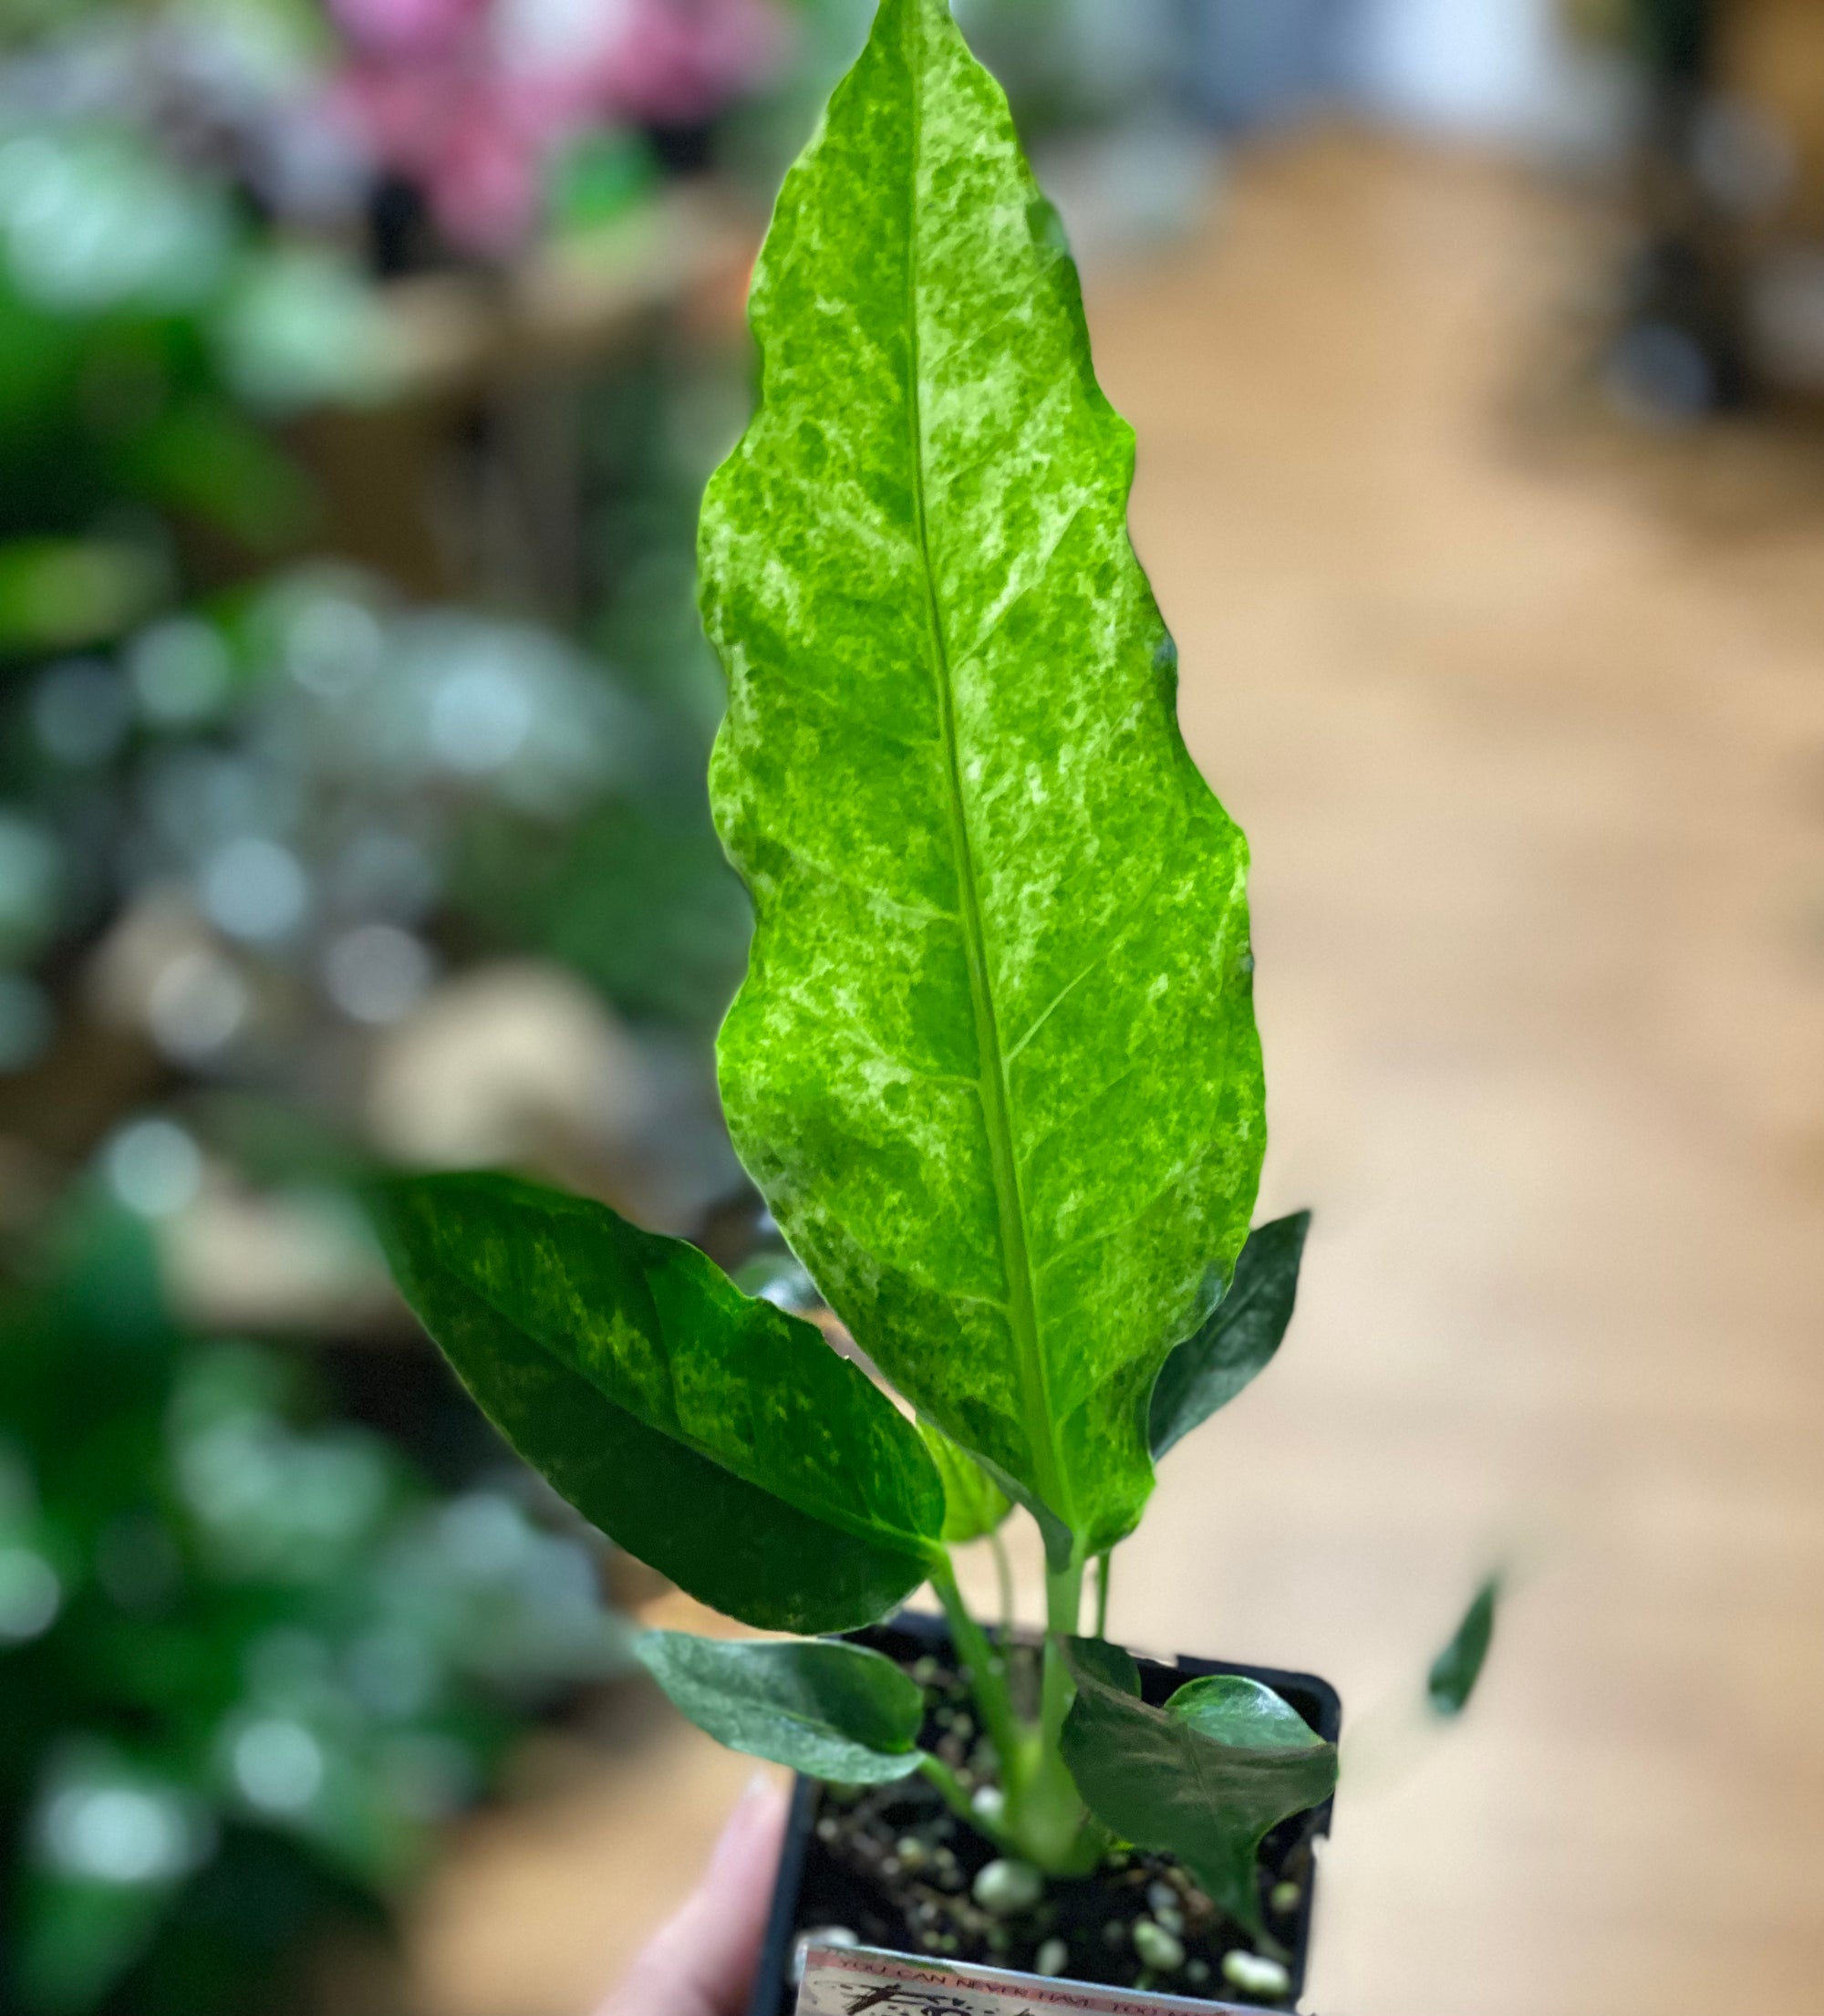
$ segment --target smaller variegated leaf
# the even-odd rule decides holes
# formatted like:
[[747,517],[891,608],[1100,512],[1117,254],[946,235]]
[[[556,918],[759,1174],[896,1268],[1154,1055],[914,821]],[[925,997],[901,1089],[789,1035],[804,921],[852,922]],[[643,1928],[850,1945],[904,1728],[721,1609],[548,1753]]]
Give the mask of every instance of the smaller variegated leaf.
[[1073,1649],[1072,1667],[1077,1692],[1062,1736],[1064,1759],[1089,1809],[1112,1833],[1145,1849],[1173,1855],[1228,1916],[1257,1936],[1263,1934],[1256,1866],[1260,1842],[1277,1822],[1321,1803],[1334,1789],[1338,1756],[1284,1700],[1259,1683],[1238,1676],[1218,1676],[1188,1683],[1160,1710],[1113,1686]]
[[1104,1638],[1073,1637],[1069,1642],[1072,1663],[1117,1690],[1138,1699],[1142,1692],[1142,1679],[1137,1665],[1126,1649]]
[[692,1722],[731,1749],[825,1780],[848,1785],[895,1782],[918,1769],[922,1756],[916,1746],[925,1710],[921,1689],[901,1668],[877,1652],[838,1641],[728,1641],[653,1630],[635,1640],[634,1652],[676,1707]]
[[859,1628],[895,1608],[939,1561],[945,1501],[936,1468],[917,1431],[857,1367],[836,1355],[814,1327],[741,1292],[696,1248],[634,1227],[604,1205],[499,1175],[475,1173],[394,1181],[379,1192],[376,1214],[399,1284],[471,1392],[518,1452],[609,1537],[710,1606],[762,1628],[814,1633]]

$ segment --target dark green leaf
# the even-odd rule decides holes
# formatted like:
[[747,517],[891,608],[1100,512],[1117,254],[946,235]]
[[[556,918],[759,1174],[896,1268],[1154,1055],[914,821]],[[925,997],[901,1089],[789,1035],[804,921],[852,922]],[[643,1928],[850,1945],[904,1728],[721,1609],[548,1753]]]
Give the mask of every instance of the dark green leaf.
[[731,1749],[826,1780],[849,1784],[881,1783],[902,1778],[919,1767],[917,1741],[925,1711],[921,1689],[901,1668],[877,1652],[834,1641],[767,1642],[715,1640],[655,1630],[636,1640],[635,1652],[673,1703],[695,1724]]
[[400,1288],[502,1433],[589,1520],[703,1602],[760,1627],[813,1632],[855,1628],[888,1612],[928,1574],[944,1519],[941,1483],[918,1434],[856,1367],[833,1353],[817,1330],[766,1303],[745,1298],[696,1248],[634,1228],[604,1205],[497,1175],[450,1175],[393,1182],[381,1191],[378,1219]]
[[920,1422],[919,1427],[943,1481],[947,1508],[942,1537],[947,1544],[965,1544],[994,1532],[1011,1512],[1010,1501],[977,1461],[929,1422]]
[[1255,1682],[1228,1675],[1191,1682],[1161,1711],[1112,1687],[1073,1652],[1072,1664],[1078,1691],[1062,1732],[1063,1756],[1088,1806],[1112,1832],[1145,1849],[1174,1855],[1230,1917],[1257,1934],[1262,1929],[1255,1867],[1260,1841],[1278,1821],[1322,1803],[1335,1787],[1336,1750],[1318,1738],[1286,1703]]
[[1451,1718],[1460,1714],[1468,1703],[1479,1679],[1490,1649],[1503,1579],[1495,1574],[1485,1581],[1469,1606],[1455,1635],[1433,1662],[1428,1674],[1427,1693],[1430,1708],[1441,1717]]
[[1089,1673],[1107,1686],[1137,1699],[1142,1693],[1141,1675],[1133,1657],[1124,1648],[1101,1638],[1073,1637],[1070,1641],[1071,1658],[1075,1667]]
[[1308,1750],[1324,1748],[1323,1741],[1282,1697],[1260,1682],[1241,1675],[1223,1674],[1196,1678],[1174,1692],[1166,1711],[1214,1740],[1236,1748],[1259,1750]]
[[1150,1418],[1151,1446],[1156,1460],[1233,1398],[1262,1371],[1279,1348],[1293,1314],[1301,1255],[1311,1217],[1304,1211],[1254,1229],[1244,1246],[1229,1289],[1203,1326],[1168,1356],[1153,1393]]
[[1003,94],[969,53],[943,0],[882,0],[868,46],[782,190],[752,292],[763,404],[705,498],[700,546],[703,612],[731,690],[711,778],[718,824],[758,909],[749,975],[720,1036],[720,1076],[733,1139],[793,1246],[863,1347],[916,1407],[1098,1553],[1132,1531],[1153,1483],[1145,1405],[1168,1352],[1204,1320],[1244,1241],[1265,1137],[1240,837],[1186,753],[1176,716],[1176,656],[1125,529],[1134,438],[1094,382],[1075,271],[1021,153]]

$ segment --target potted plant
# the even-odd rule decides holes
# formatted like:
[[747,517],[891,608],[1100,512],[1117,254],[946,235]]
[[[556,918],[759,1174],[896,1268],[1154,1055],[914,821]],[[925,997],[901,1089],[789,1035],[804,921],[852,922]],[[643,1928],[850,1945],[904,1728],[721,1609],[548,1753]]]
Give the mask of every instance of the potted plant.
[[[798,1259],[906,1411],[808,1322],[742,1293],[702,1253],[586,1200],[488,1173],[403,1179],[384,1190],[379,1215],[399,1283],[472,1391],[517,1448],[613,1539],[715,1609],[787,1639],[734,1642],[651,1633],[644,1661],[682,1711],[724,1741],[838,1789],[801,1797],[756,2015],[775,2016],[790,1941],[847,1881],[849,1934],[1033,1970],[1280,2002],[1295,1991],[1309,1902],[1308,1841],[1336,1782],[1336,1698],[1319,1681],[1228,1668],[1144,1665],[1084,1628],[1085,1580],[1139,1522],[1159,1456],[1240,1390],[1274,1355],[1291,1313],[1305,1219],[1249,1229],[1266,1135],[1240,836],[1187,754],[1175,713],[1175,654],[1125,529],[1134,438],[1095,384],[1076,275],[994,82],[971,57],[943,0],[882,0],[869,42],[782,192],[751,301],[763,377],[759,412],[707,492],[700,540],[701,607],[731,684],[710,779],[720,829],[757,909],[750,969],[719,1039],[720,1084],[733,1140]],[[1017,1505],[1039,1523],[1046,1552],[1047,1630],[1030,1645],[979,1624],[959,1589],[949,1549],[990,1532]],[[941,1600],[947,1629],[880,1626],[924,1584]]]

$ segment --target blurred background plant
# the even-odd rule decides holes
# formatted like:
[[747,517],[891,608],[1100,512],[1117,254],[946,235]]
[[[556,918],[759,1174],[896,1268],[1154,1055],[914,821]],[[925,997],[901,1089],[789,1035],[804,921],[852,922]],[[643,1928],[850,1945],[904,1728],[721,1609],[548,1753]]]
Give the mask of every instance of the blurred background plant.
[[451,1815],[488,1794],[528,1727],[620,1671],[623,1630],[598,1591],[598,1548],[481,1427],[392,1310],[349,1190],[372,1162],[526,1161],[689,1230],[739,1185],[716,1116],[707,1044],[744,956],[747,910],[709,826],[702,771],[720,696],[692,613],[694,499],[742,410],[739,310],[753,205],[715,161],[745,115],[749,158],[766,159],[764,93],[811,20],[769,0],[600,0],[596,5],[101,0],[7,9],[0,34],[0,2006],[28,2011],[232,2011],[344,2000],[310,1982],[338,1938],[380,1944]]
[[550,1530],[551,1509],[510,1462],[456,1491],[439,1491],[385,1439],[324,1415],[318,1383],[295,1354],[185,1335],[169,1318],[145,1222],[116,1205],[86,1200],[61,1230],[42,1277],[12,1292],[0,1310],[0,1828],[5,1840],[7,2006],[48,2012],[247,2011],[290,2007],[329,1930],[371,1947],[385,1926],[383,1901],[426,1864],[438,1824],[483,1793],[528,1714],[622,1668],[627,1630],[601,1603],[588,1535]]
[[[212,5],[46,9],[34,34],[16,16],[0,81],[0,650],[8,675],[0,710],[0,1054],[16,1222],[140,1106],[190,1102],[201,1150],[244,1161],[215,1118],[275,1102],[342,1153],[472,1153],[460,1115],[430,1144],[389,1087],[420,1069],[399,1026],[430,1014],[429,1046],[462,1047],[461,1002],[438,985],[491,966],[481,1013],[515,1002],[523,1032],[471,1134],[536,1130],[540,1100],[575,1137],[571,1159],[637,1159],[641,1128],[671,1146],[672,1211],[696,1209],[727,1169],[693,1169],[637,1084],[648,1039],[674,1103],[701,1090],[703,1042],[740,968],[745,910],[708,828],[700,772],[718,703],[689,609],[694,488],[739,416],[740,359],[728,338],[746,228],[701,191],[667,189],[668,159],[703,160],[716,115],[765,81],[789,25],[770,5],[600,6],[586,51],[529,7],[309,7],[226,0]],[[453,102],[453,72],[528,111],[513,168],[454,167],[389,94],[421,88],[485,156],[508,140]]]

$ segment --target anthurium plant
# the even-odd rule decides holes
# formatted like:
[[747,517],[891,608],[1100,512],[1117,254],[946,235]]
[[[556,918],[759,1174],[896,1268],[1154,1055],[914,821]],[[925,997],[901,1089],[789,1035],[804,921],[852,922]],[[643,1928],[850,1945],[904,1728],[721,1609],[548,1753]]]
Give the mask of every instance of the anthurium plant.
[[[749,973],[720,1035],[720,1084],[734,1143],[785,1236],[878,1380],[794,1314],[744,1294],[702,1253],[587,1201],[493,1173],[399,1180],[380,1213],[399,1283],[477,1399],[518,1449],[591,1521],[708,1606],[785,1639],[733,1642],[653,1633],[644,1660],[683,1712],[733,1747],[851,1786],[923,1775],[1010,1860],[1043,1876],[1078,1876],[1134,1847],[1175,1856],[1234,1921],[1261,1931],[1256,1852],[1268,1829],[1329,1797],[1337,1755],[1278,1694],[1246,1678],[1207,1677],[1149,1706],[1129,1656],[1083,1630],[1086,1574],[1136,1529],[1162,1454],[1238,1393],[1272,1358],[1291,1315],[1305,1218],[1249,1229],[1266,1137],[1241,837],[1187,754],[1176,717],[1176,653],[1126,531],[1135,440],[1095,382],[1076,273],[994,82],[972,57],[942,0],[881,0],[870,41],[782,191],[751,299],[762,378],[758,413],[708,490],[700,530],[701,607],[731,689],[710,778],[720,830],[757,910]],[[943,1604],[987,1745],[969,1777],[919,1741],[928,1705],[914,1677],[878,1652],[833,1637],[879,1621],[928,1583]],[[950,1555],[1018,1508],[1043,1532],[1048,1627],[1032,1684],[960,1595]]]

